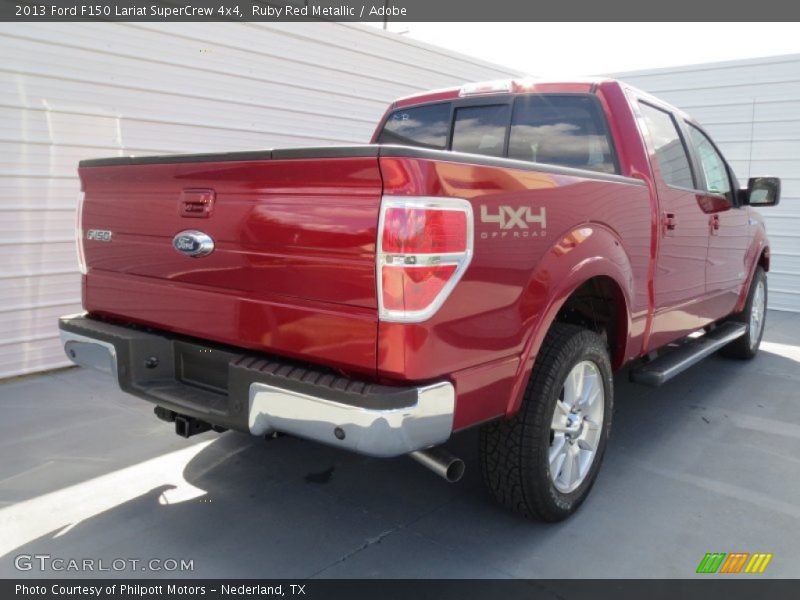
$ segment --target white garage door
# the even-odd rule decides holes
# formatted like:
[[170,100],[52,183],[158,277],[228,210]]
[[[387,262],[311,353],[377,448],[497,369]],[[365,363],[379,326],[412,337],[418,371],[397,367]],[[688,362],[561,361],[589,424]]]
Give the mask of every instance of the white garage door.
[[75,168],[82,158],[132,154],[245,150],[271,147],[358,143],[367,142],[387,103],[398,96],[466,81],[507,77],[516,73],[366,26],[331,23],[289,24],[20,24],[0,23],[0,247],[0,378],[68,364],[57,341],[57,316],[80,310],[80,291],[73,236],[74,208],[80,191]]
[[685,110],[704,124],[730,162],[744,186],[748,177],[769,175],[781,177],[783,185],[781,205],[761,210],[766,220],[772,249],[769,304],[771,308],[795,311],[800,311],[800,78],[800,55],[786,56],[617,74],[616,76]]

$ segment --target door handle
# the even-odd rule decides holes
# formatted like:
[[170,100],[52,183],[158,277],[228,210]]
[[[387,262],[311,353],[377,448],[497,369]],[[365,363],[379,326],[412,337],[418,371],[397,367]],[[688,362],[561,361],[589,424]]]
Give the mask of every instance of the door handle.
[[714,214],[710,216],[709,221],[709,230],[711,235],[716,235],[716,232],[720,229],[720,224],[719,215]]
[[212,213],[215,197],[215,191],[212,189],[184,189],[181,193],[179,199],[179,215],[183,217],[208,218]]
[[663,227],[666,232],[675,230],[677,226],[677,221],[675,213],[665,213],[663,216]]

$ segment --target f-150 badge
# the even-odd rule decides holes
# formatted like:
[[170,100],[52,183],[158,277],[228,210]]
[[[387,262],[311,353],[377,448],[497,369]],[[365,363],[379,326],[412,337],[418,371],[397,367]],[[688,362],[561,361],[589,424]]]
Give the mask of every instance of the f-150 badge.
[[105,242],[112,242],[112,232],[107,230],[101,230],[91,229],[87,231],[86,238],[88,240],[98,241]]

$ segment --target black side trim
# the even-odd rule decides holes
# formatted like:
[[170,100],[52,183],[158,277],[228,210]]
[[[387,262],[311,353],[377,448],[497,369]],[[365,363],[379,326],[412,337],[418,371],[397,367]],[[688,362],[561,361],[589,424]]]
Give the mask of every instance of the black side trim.
[[354,146],[338,146],[299,148],[275,149],[272,153],[273,160],[294,159],[338,158],[363,157],[378,157],[380,145],[356,145]]
[[260,151],[253,151],[221,153],[176,154],[172,155],[136,156],[115,157],[83,160],[79,162],[79,167],[125,166],[130,165],[153,164],[166,164],[212,162],[241,161],[251,161],[272,160],[273,150],[262,150]]
[[370,157],[378,157],[379,147],[375,145],[354,145],[352,146],[334,146],[278,149],[224,153],[179,154],[172,155],[116,157],[84,160],[79,162],[80,167],[124,166],[129,165],[154,164],[167,164],[211,162],[259,161],[270,160],[306,159],[329,158]]

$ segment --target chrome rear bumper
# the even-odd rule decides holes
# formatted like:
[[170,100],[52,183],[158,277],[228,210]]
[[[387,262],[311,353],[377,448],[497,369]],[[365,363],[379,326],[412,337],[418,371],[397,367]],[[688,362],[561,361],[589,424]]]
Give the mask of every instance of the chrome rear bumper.
[[[199,344],[165,332],[148,332],[99,321],[80,314],[60,319],[61,339],[67,356],[76,364],[96,369],[115,377],[123,390],[148,400],[178,415],[188,416],[220,427],[236,429],[260,436],[274,432],[287,433],[366,455],[382,457],[398,456],[443,443],[451,436],[456,392],[451,382],[443,381],[417,387],[384,386],[347,379],[323,370],[315,370],[278,359]],[[196,361],[200,351],[210,370],[228,374],[213,386],[197,384],[184,376],[183,359],[187,356]]]
[[385,410],[364,408],[297,393],[262,383],[251,383],[249,393],[249,431],[255,435],[260,435],[273,431],[288,433],[340,447],[356,452],[373,456],[396,456],[443,443],[451,436],[454,407],[454,387],[448,382],[440,382],[432,385],[416,388],[417,398],[413,405],[402,408]]

